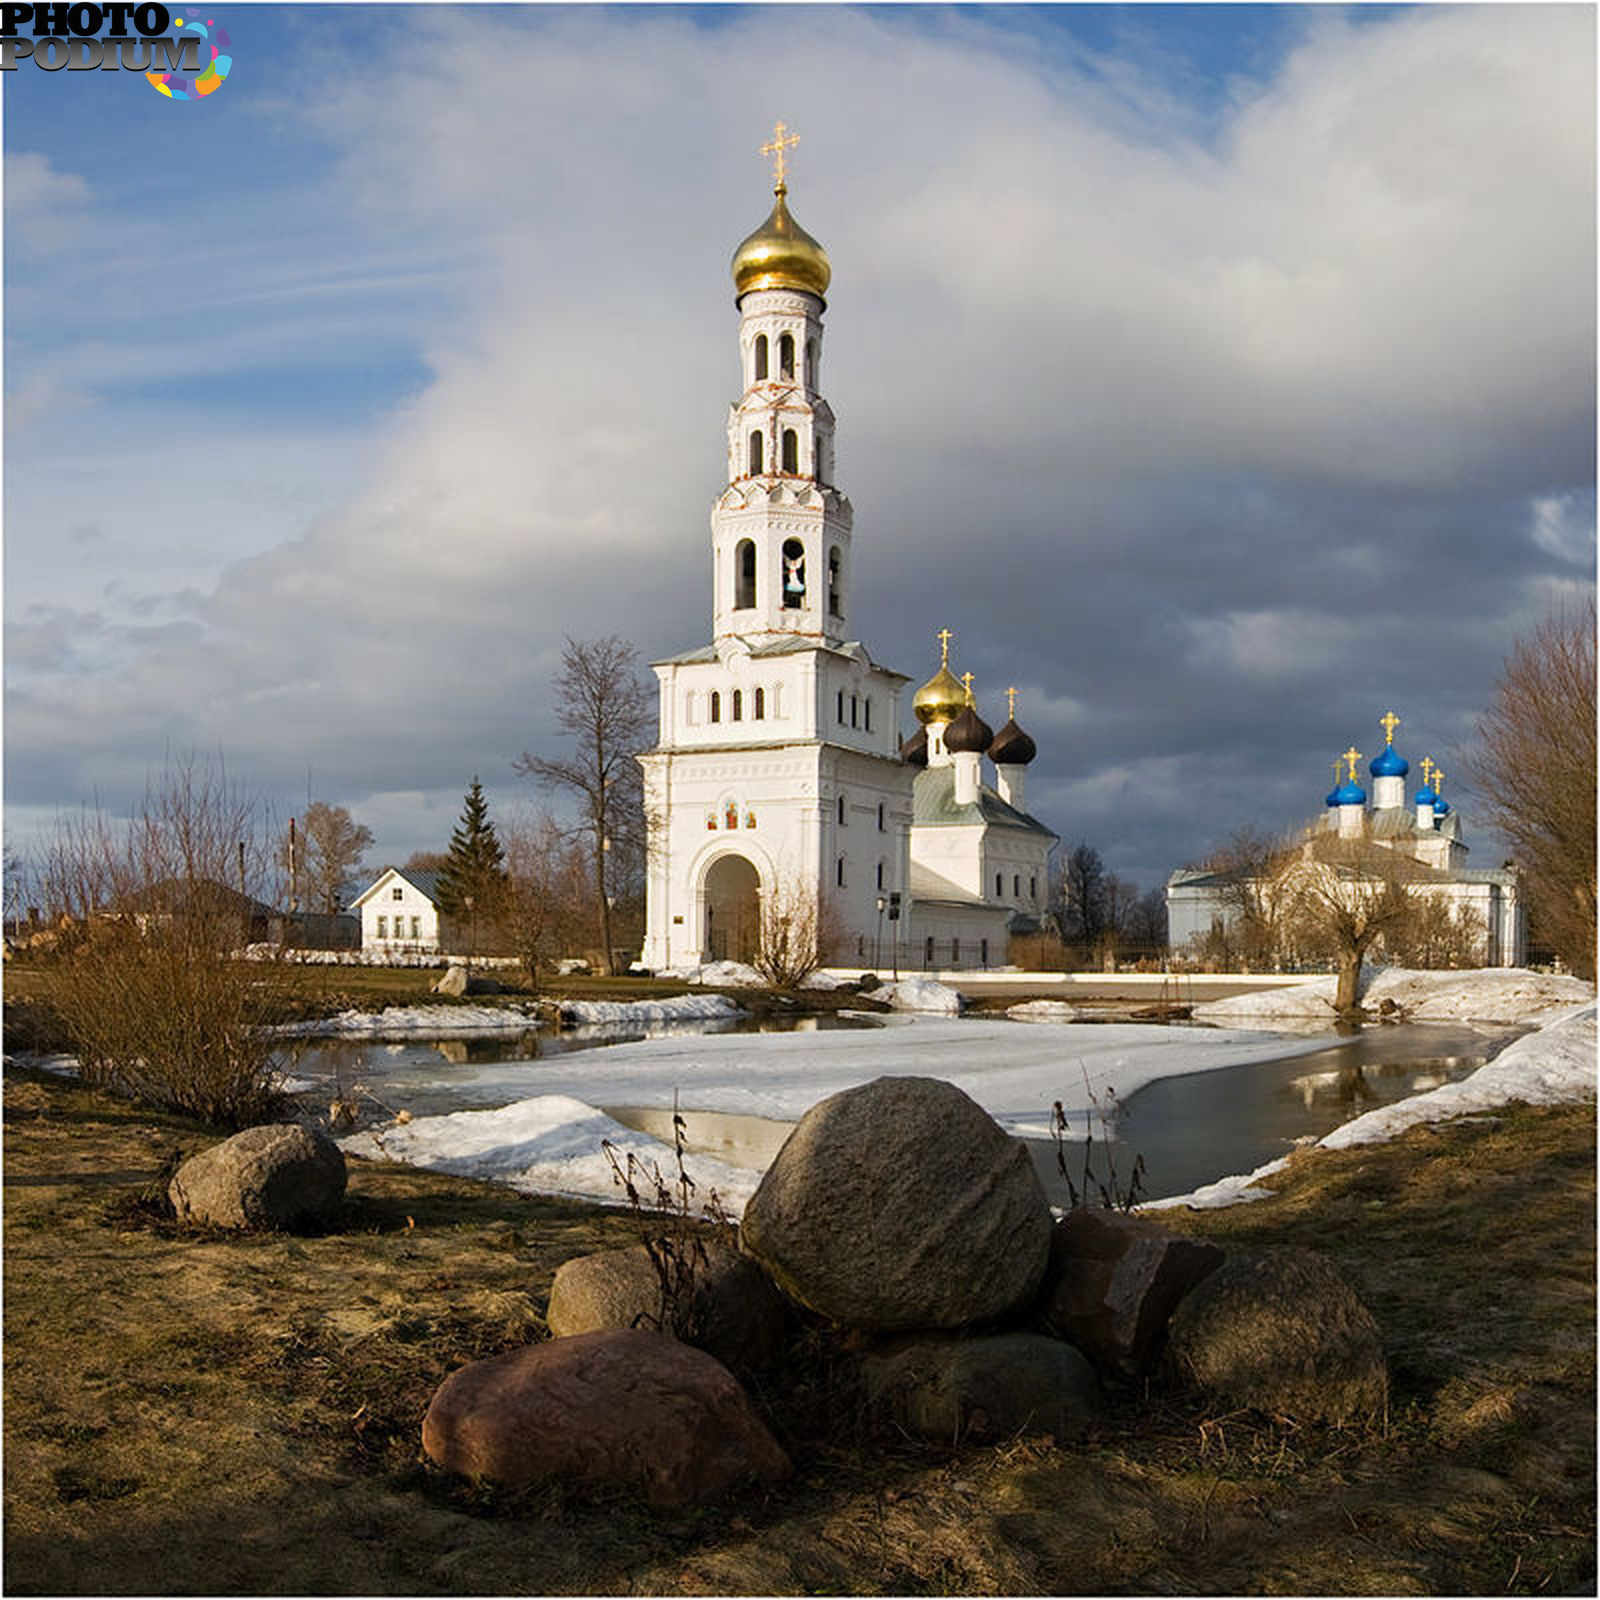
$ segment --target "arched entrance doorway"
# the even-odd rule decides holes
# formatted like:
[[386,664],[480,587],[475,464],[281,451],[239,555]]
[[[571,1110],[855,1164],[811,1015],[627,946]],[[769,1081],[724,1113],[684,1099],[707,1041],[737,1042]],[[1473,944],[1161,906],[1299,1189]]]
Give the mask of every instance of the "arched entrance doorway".
[[756,953],[759,937],[759,872],[749,860],[737,853],[718,856],[707,871],[704,884],[705,927],[705,953],[709,959],[750,962]]

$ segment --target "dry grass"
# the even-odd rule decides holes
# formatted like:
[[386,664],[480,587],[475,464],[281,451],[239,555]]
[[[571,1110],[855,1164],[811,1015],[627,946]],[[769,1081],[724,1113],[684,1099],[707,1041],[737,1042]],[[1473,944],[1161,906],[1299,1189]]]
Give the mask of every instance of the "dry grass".
[[1395,1369],[1395,1403],[1385,1431],[1306,1429],[1122,1395],[1091,1442],[1068,1450],[1041,1441],[951,1452],[875,1437],[840,1408],[835,1346],[816,1334],[758,1396],[796,1458],[797,1477],[784,1491],[665,1521],[622,1499],[593,1505],[555,1491],[508,1499],[447,1482],[419,1461],[419,1422],[434,1385],[460,1362],[541,1336],[550,1278],[569,1256],[634,1240],[626,1217],[409,1169],[354,1162],[350,1214],[341,1231],[311,1238],[180,1233],[147,1199],[175,1148],[190,1153],[216,1136],[198,1125],[132,1108],[58,1081],[8,1071],[6,1082],[6,1588],[23,1593],[737,1593],[1592,1592],[1594,1477],[1594,1151],[1592,1110],[1525,1111],[1295,1164],[1278,1199],[1181,1222],[1232,1243],[1301,1243],[1329,1251],[1358,1283],[1387,1334]]

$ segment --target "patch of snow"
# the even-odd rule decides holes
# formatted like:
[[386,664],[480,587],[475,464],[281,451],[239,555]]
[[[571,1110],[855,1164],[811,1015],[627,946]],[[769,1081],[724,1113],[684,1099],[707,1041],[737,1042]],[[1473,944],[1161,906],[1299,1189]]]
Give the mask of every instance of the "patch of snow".
[[889,983],[869,994],[867,998],[889,1006],[895,1010],[953,1016],[960,1014],[963,1002],[959,991],[934,979],[915,977]]
[[768,987],[768,981],[754,967],[742,962],[725,960],[700,965],[661,969],[654,976],[670,981],[717,987]]
[[525,1031],[542,1025],[540,1017],[510,1007],[424,1006],[389,1007],[377,1013],[348,1010],[333,1017],[275,1025],[267,1031],[277,1036],[314,1038],[321,1037],[383,1039],[403,1039],[417,1037],[474,1037],[510,1031]]
[[[245,959],[261,961],[281,961],[297,965],[367,966],[402,968],[440,968],[455,964],[465,964],[466,957],[428,950],[362,949],[321,950],[285,947],[272,943],[256,943],[245,947],[240,953]],[[473,968],[514,968],[520,964],[517,957],[479,955],[472,958]]]
[[834,991],[853,988],[859,979],[839,974],[815,970],[800,982],[799,988],[823,991]]
[[563,1021],[581,1025],[728,1019],[744,1015],[743,1009],[725,994],[674,996],[659,1000],[622,1002],[569,1000],[559,1002]]
[[[1385,1000],[1393,1001],[1409,1021],[1470,1021],[1490,1023],[1526,1023],[1594,999],[1593,987],[1578,979],[1514,968],[1490,968],[1459,971],[1420,971],[1386,967],[1370,972],[1361,991],[1361,1004],[1372,1012]],[[1289,987],[1247,993],[1197,1005],[1192,1014],[1197,1021],[1277,1021],[1281,1019],[1330,1020],[1336,979],[1330,975]]]
[[1018,1004],[1008,1008],[1005,1015],[1019,1021],[1038,1023],[1066,1023],[1075,1021],[1085,1014],[1083,1009],[1062,1000],[1042,999]]
[[[647,1172],[657,1167],[669,1182],[677,1175],[675,1157],[669,1144],[630,1130],[582,1100],[562,1095],[542,1095],[489,1111],[463,1111],[358,1133],[338,1142],[352,1155],[396,1161],[457,1175],[498,1181],[524,1193],[561,1195],[614,1204],[626,1203],[601,1144],[610,1141],[624,1166],[630,1152]],[[713,1188],[731,1216],[741,1213],[761,1175],[706,1156],[686,1156],[685,1165],[696,1185],[695,1204],[703,1203]]]
[[1276,1159],[1257,1168],[1247,1175],[1225,1177],[1185,1195],[1142,1203],[1136,1209],[1141,1212],[1180,1206],[1196,1209],[1214,1209],[1273,1197],[1275,1191],[1258,1187],[1258,1181],[1287,1167],[1287,1157]]

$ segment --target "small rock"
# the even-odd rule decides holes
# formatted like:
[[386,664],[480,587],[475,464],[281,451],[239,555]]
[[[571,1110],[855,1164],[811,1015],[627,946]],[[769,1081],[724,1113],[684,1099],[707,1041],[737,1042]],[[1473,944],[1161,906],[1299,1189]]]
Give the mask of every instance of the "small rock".
[[423,1425],[423,1447],[430,1458],[446,1470],[520,1489],[553,1480],[593,1488],[620,1488],[639,1493],[653,1509],[671,1511],[706,1504],[747,1480],[773,1485],[788,1477],[792,1467],[731,1373],[708,1354],[654,1333],[635,1330],[606,1330],[537,1344],[468,1365],[450,1376],[434,1395]]
[[1223,1400],[1304,1421],[1346,1422],[1381,1415],[1387,1400],[1388,1374],[1379,1327],[1348,1281],[1330,1261],[1309,1251],[1274,1248],[1249,1255],[1232,1255],[1182,1300],[1171,1320],[1164,1366],[1177,1383]]
[[1070,1340],[1100,1366],[1132,1379],[1151,1367],[1169,1319],[1184,1295],[1223,1262],[1223,1252],[1213,1244],[1185,1237],[1149,1221],[1105,1208],[1079,1207],[1056,1223],[1044,1291],[1044,1317],[1051,1330]]
[[296,1123],[252,1127],[194,1156],[179,1167],[168,1189],[178,1219],[222,1227],[283,1229],[327,1223],[335,1215],[345,1191],[347,1177],[344,1154],[325,1133]]
[[769,1364],[779,1350],[787,1324],[787,1307],[781,1295],[755,1263],[714,1242],[706,1244],[706,1261],[693,1269],[693,1289],[675,1327],[657,1325],[662,1309],[661,1281],[645,1245],[620,1248],[570,1260],[559,1268],[551,1286],[546,1321],[554,1337],[569,1337],[605,1328],[642,1327],[669,1334],[704,1350],[735,1370],[756,1371]]
[[869,1403],[887,1406],[897,1423],[925,1439],[954,1444],[965,1438],[1008,1438],[1019,1434],[1048,1435],[1060,1441],[1079,1440],[1103,1404],[1099,1382],[1088,1360],[1077,1350],[1060,1340],[1042,1335],[1021,1333],[966,1340],[920,1340],[891,1353],[862,1357],[862,1373]]

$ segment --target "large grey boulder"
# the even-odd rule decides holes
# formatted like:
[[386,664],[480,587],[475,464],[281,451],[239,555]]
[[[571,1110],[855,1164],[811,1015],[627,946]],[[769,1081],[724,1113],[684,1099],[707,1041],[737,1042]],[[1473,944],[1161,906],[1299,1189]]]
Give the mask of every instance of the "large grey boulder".
[[529,1346],[460,1368],[436,1391],[423,1424],[423,1446],[430,1459],[447,1470],[517,1488],[553,1481],[595,1489],[624,1489],[640,1494],[652,1508],[670,1510],[705,1504],[746,1480],[775,1485],[791,1473],[790,1461],[757,1416],[738,1380],[710,1355],[655,1333],[636,1330],[606,1330]]
[[552,1335],[561,1339],[606,1328],[642,1327],[666,1333],[704,1350],[735,1370],[760,1370],[777,1355],[787,1324],[787,1304],[758,1265],[717,1243],[707,1243],[704,1261],[695,1263],[689,1292],[674,1318],[671,1306],[663,1326],[661,1280],[645,1245],[625,1247],[569,1260],[556,1271],[545,1318]]
[[1029,1302],[1046,1266],[1053,1222],[1025,1145],[1005,1134],[984,1110],[951,1083],[921,1077],[885,1077],[819,1102],[801,1120],[762,1179],[742,1218],[742,1245],[795,1301],[842,1325],[869,1330],[954,1329],[996,1318]]
[[1055,1225],[1042,1299],[1044,1320],[1051,1330],[1072,1341],[1102,1368],[1132,1379],[1147,1371],[1153,1363],[1171,1315],[1184,1296],[1223,1262],[1223,1252],[1211,1243],[1186,1237],[1147,1220],[1103,1208],[1081,1207],[1070,1212]]
[[1302,1421],[1347,1422],[1381,1415],[1387,1401],[1388,1375],[1380,1329],[1350,1283],[1328,1259],[1308,1251],[1273,1248],[1248,1255],[1232,1255],[1182,1300],[1169,1325],[1165,1366],[1174,1381],[1235,1406],[1251,1407]]
[[1078,1350],[1058,1339],[1042,1335],[1015,1333],[975,1339],[922,1340],[889,1354],[863,1357],[861,1365],[868,1404],[886,1407],[902,1428],[932,1441],[953,1444],[965,1439],[999,1439],[1020,1435],[1049,1435],[1061,1443],[1080,1439],[1104,1403],[1094,1368]]
[[333,1219],[344,1196],[347,1178],[344,1154],[324,1132],[298,1124],[286,1123],[255,1126],[194,1156],[179,1167],[169,1186],[169,1197],[179,1220],[232,1228],[288,1229],[329,1223]]

